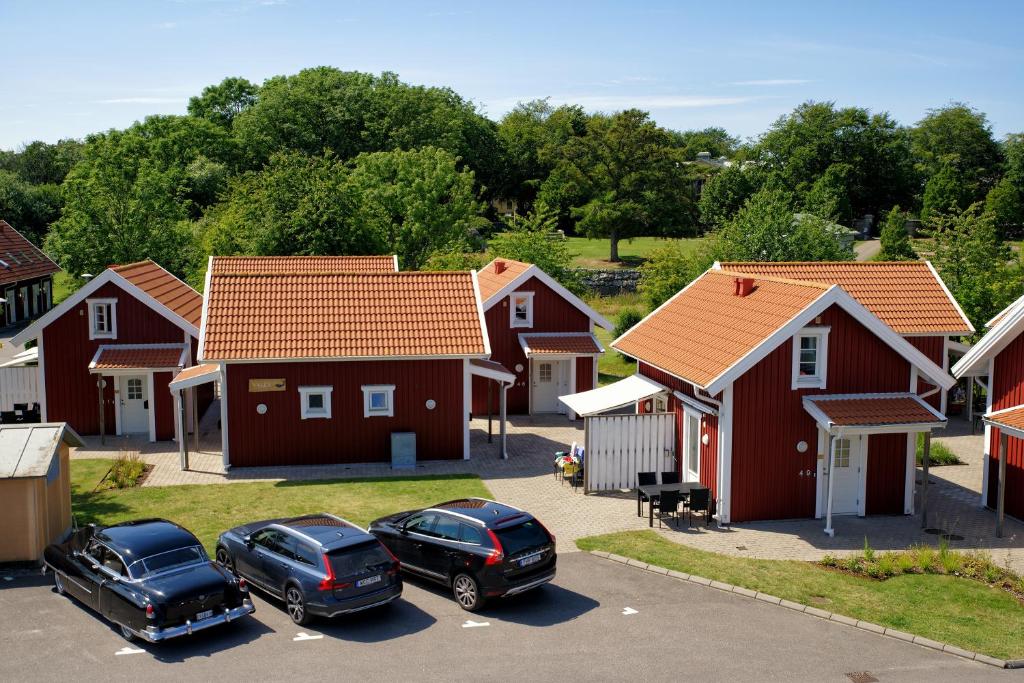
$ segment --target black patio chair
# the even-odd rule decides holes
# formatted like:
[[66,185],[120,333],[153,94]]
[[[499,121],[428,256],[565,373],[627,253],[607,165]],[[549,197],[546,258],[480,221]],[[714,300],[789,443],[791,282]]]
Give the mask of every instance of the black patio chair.
[[[637,487],[657,484],[657,472],[637,472]],[[645,501],[649,502],[649,498],[638,488],[637,511],[637,517],[643,517],[642,506],[642,502]]]
[[13,409],[16,413],[28,411],[28,403],[13,403]]
[[681,482],[681,478],[679,473],[675,471],[663,471],[661,474],[661,484],[677,484]]
[[705,517],[706,526],[709,526],[710,514],[710,490],[707,488],[697,488],[690,491],[688,500],[686,506],[689,510],[689,514],[688,525],[692,525],[692,515],[694,511],[703,512]]
[[652,502],[657,514],[659,522],[659,529],[662,525],[662,520],[665,515],[670,514],[676,519],[676,528],[678,528],[679,520],[679,514],[680,492],[676,491],[663,491],[657,500]]
[[0,411],[0,423],[5,424],[13,424],[17,422],[17,418],[15,413],[12,409],[12,411]]

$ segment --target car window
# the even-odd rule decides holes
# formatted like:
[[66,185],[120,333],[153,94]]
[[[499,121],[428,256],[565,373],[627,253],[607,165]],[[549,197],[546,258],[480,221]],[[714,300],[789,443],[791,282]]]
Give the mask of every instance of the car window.
[[483,540],[481,532],[478,528],[465,524],[460,524],[460,540],[465,543],[477,545],[482,545]]
[[272,550],[285,558],[293,560],[297,559],[296,552],[298,542],[297,538],[286,533],[279,533],[277,542]]
[[516,553],[550,543],[551,539],[540,523],[532,519],[520,524],[496,530],[495,532],[507,556],[515,555]]
[[391,565],[394,561],[392,557],[379,541],[369,541],[369,542],[330,551],[327,555],[332,570],[336,577],[343,578],[380,570]]
[[313,547],[305,543],[300,542],[296,544],[295,555],[295,559],[300,562],[313,566],[317,566],[318,564],[317,553]]
[[437,515],[433,514],[419,514],[410,518],[405,525],[405,529],[410,532],[426,535],[433,535],[432,531]]
[[118,575],[124,575],[124,565],[120,558],[113,552],[108,549],[105,549],[102,565],[109,570]]
[[442,539],[452,541],[458,541],[460,534],[460,523],[456,520],[445,515],[438,515],[438,520],[434,528],[434,535]]
[[270,550],[275,550],[280,535],[278,531],[273,529],[264,529],[251,535],[251,541],[255,544]]

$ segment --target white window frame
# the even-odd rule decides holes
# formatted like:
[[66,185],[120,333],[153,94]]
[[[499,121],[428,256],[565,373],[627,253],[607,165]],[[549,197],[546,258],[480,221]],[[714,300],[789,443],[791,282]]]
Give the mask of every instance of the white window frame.
[[[373,417],[394,417],[394,397],[395,385],[364,385],[361,387],[363,394],[363,405],[364,409],[363,414],[364,418]],[[372,395],[378,393],[385,393],[387,397],[387,407],[384,409],[376,409],[371,407],[371,399]]]
[[[510,327],[515,328],[532,328],[534,323],[534,292],[521,292],[514,292],[509,295]],[[527,305],[526,310],[526,321],[519,321],[516,316],[516,298],[525,297]]]
[[[686,481],[700,481],[701,458],[702,460],[701,446],[702,414],[684,405],[684,421],[683,458],[682,470],[686,476]],[[690,447],[692,443],[696,443],[697,466],[696,470],[690,470]],[[696,422],[696,432],[694,433],[692,420]]]
[[[298,389],[300,396],[301,419],[331,419],[332,415],[332,386],[299,386]],[[311,409],[309,406],[309,397],[313,395],[321,395],[323,398],[323,407],[319,409]]]
[[[118,300],[115,298],[98,298],[94,299],[87,299],[89,332],[89,339],[117,339],[117,313],[116,309]],[[96,326],[96,311],[98,306],[109,306],[110,316],[108,331],[97,331]]]
[[[825,389],[827,384],[828,339],[830,327],[805,327],[793,337],[792,342],[793,349],[792,360],[792,389],[804,389],[808,388]],[[816,361],[817,371],[814,376],[800,376],[800,361],[801,339],[812,337],[817,339]]]

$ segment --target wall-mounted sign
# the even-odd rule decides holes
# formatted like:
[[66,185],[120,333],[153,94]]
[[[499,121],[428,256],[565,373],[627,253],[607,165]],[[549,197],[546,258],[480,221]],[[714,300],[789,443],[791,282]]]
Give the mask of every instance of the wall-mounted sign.
[[286,382],[284,378],[278,378],[276,379],[250,379],[248,388],[250,393],[266,392],[285,391],[286,387]]

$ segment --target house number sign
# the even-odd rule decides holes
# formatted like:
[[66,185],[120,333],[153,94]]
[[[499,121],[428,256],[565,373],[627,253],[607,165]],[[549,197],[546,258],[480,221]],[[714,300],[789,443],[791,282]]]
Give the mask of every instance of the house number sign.
[[284,378],[278,378],[276,379],[250,379],[248,387],[250,393],[286,391],[286,382]]

